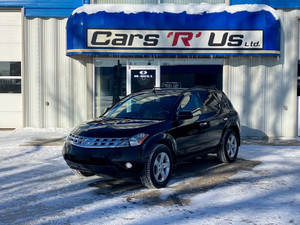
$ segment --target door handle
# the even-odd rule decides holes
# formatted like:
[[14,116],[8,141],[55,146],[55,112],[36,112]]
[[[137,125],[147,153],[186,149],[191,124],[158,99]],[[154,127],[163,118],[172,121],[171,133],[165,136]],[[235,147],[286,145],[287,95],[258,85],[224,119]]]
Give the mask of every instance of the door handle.
[[207,127],[208,123],[209,122],[202,122],[198,125],[201,127]]

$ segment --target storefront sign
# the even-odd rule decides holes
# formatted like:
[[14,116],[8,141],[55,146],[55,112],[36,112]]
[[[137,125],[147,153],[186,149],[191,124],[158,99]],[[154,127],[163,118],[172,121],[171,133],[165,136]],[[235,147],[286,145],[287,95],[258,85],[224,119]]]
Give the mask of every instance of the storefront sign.
[[[259,6],[242,5],[238,7],[233,6],[200,4],[193,5],[179,6],[172,5],[171,10],[165,12],[164,3],[162,6],[156,5],[153,10],[147,5],[142,6],[133,12],[126,12],[127,8],[120,5],[107,5],[95,6],[91,5],[82,7],[74,11],[67,24],[67,55],[142,55],[165,56],[201,56],[254,55],[267,55],[276,56],[280,55],[280,23],[275,10],[265,5]],[[107,6],[118,8],[113,10]]]
[[241,48],[246,49],[263,49],[263,30],[250,30],[246,31],[242,30],[197,30],[158,30],[160,31],[152,30],[119,30],[97,29],[88,29],[87,34],[87,47],[91,47],[110,48],[114,47],[123,48],[147,48],[152,49],[156,48],[173,49],[181,48],[184,49],[213,49],[218,48],[237,49]]

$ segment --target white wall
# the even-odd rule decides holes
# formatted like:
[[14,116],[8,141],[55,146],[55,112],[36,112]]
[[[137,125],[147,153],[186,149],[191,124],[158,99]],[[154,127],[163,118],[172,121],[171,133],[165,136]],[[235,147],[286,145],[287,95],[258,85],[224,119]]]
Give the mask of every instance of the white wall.
[[24,26],[25,34],[25,95],[26,127],[71,127],[87,119],[87,86],[86,63],[82,61],[72,59],[66,56],[66,25],[67,19],[59,19],[25,18]]
[[228,61],[228,77],[225,83],[228,85],[225,89],[229,97],[241,115],[242,131],[242,136],[295,137],[297,134],[297,94],[296,85],[298,56],[297,52],[298,46],[298,18],[300,15],[300,10],[293,10],[289,11],[277,10],[280,17],[282,29],[281,30],[281,54],[280,58],[272,57],[230,57]]
[[0,51],[0,61],[21,61],[22,53],[22,30],[21,26],[22,22],[22,17],[21,10],[12,10],[6,9],[0,10]]

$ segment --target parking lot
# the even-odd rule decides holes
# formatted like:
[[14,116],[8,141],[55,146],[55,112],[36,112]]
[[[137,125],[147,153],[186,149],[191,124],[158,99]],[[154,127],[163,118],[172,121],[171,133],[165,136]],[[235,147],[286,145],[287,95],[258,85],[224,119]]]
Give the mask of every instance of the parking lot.
[[126,181],[100,177],[80,178],[74,175],[64,161],[61,155],[62,140],[69,132],[65,129],[21,129],[10,132],[0,132],[0,224],[300,224],[300,153],[299,140],[275,141],[271,143],[255,141],[245,141],[241,147],[238,159],[234,164],[220,164],[214,154],[204,158],[199,158],[177,165],[172,178],[167,188],[159,189],[148,189],[144,187],[137,181]]

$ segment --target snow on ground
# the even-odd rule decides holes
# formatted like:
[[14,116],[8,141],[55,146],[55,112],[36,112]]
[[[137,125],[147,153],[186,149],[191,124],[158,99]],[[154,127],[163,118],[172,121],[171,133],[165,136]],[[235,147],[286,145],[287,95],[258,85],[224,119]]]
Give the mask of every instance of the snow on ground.
[[212,155],[205,159],[200,159],[178,166],[168,187],[160,190],[152,190],[144,188],[137,182],[121,181],[98,177],[80,178],[74,175],[64,161],[61,155],[61,142],[58,138],[65,138],[69,131],[68,129],[34,129],[24,128],[12,132],[6,131],[0,131],[0,224],[133,224],[253,224],[300,224],[300,146],[243,145],[240,149],[239,160],[232,164],[219,164]]

